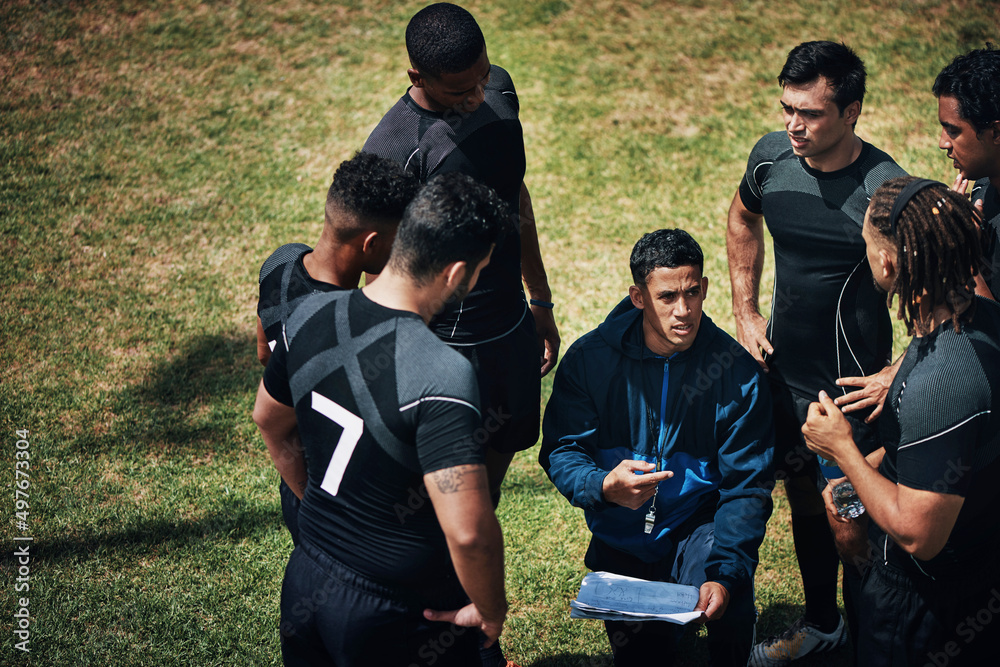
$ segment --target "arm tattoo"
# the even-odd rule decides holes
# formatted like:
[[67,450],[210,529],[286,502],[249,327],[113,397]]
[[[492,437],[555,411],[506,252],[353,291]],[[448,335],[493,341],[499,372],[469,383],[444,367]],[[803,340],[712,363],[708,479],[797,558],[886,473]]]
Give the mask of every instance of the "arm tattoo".
[[438,492],[446,494],[454,493],[464,489],[468,482],[466,478],[468,474],[472,473],[476,470],[476,466],[467,465],[463,465],[439,470],[432,473],[432,477],[437,486]]

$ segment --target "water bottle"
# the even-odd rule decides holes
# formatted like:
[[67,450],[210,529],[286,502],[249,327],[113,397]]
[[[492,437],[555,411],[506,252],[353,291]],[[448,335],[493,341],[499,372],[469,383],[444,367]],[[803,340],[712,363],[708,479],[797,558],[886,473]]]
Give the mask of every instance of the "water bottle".
[[[851,482],[845,479],[837,484],[832,488],[833,501],[837,508],[839,515],[853,519],[859,517],[865,512],[865,508]],[[822,474],[828,480],[845,478],[836,461],[828,460],[819,457],[819,463]]]

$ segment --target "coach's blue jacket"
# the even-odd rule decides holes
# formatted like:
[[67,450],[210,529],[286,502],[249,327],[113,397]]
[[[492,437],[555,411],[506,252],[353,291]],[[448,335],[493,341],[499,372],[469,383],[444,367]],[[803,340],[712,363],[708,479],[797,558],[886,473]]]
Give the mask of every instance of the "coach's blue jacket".
[[[642,313],[626,297],[597,329],[586,334],[572,345],[559,365],[543,422],[543,438],[539,461],[555,485],[574,505],[583,509],[593,535],[610,546],[652,563],[670,555],[678,527],[685,532],[714,519],[715,542],[706,567],[709,580],[721,582],[730,592],[751,582],[771,509],[773,434],[770,392],[757,362],[734,340],[704,314],[693,346],[666,359],[654,355],[642,342]],[[604,501],[601,491],[603,479],[623,458],[659,462],[658,470],[671,469],[675,476],[659,484],[655,525],[651,534],[644,533],[644,521],[652,500],[636,511]]]

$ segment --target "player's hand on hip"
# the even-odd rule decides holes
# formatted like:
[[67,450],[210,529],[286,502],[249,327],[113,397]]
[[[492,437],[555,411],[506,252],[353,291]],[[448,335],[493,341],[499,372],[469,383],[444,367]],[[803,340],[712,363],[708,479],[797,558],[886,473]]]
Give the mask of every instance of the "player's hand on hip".
[[673,471],[654,472],[655,464],[642,461],[625,459],[605,476],[602,486],[602,495],[606,501],[631,509],[638,509],[653,496],[656,490],[658,483],[672,477]]
[[861,376],[838,378],[836,382],[838,386],[858,387],[859,388],[835,399],[834,403],[843,410],[844,414],[871,407],[875,407],[865,421],[869,423],[878,418],[882,411],[884,403],[898,367],[890,365],[878,372],[868,376]]
[[466,627],[479,627],[486,637],[483,647],[489,647],[499,637],[506,617],[502,617],[498,620],[484,619],[477,607],[471,603],[459,609],[448,611],[440,611],[425,609],[423,614],[426,619],[431,621],[451,623],[455,625]]
[[767,327],[767,320],[757,312],[750,311],[741,315],[736,315],[737,340],[757,361],[766,373],[769,369],[763,355],[773,355],[774,351],[772,346],[766,335]]

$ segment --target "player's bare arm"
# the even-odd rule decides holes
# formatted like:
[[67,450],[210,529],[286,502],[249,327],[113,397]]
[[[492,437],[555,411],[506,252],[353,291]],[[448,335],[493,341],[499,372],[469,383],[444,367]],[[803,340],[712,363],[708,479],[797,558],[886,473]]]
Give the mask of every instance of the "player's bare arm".
[[[552,296],[540,251],[536,224],[530,197],[526,186],[522,181],[520,200],[521,272],[529,298],[543,302],[552,303]],[[535,321],[541,356],[541,373],[543,377],[555,367],[560,347],[560,338],[553,315],[553,309],[542,306],[531,305],[530,309]]]
[[260,317],[257,317],[257,332],[256,336],[257,342],[257,355],[260,362],[263,366],[266,366],[271,355],[271,351]]
[[759,290],[764,261],[763,217],[746,209],[737,190],[729,211],[727,229],[727,251],[732,290],[733,306],[738,341],[758,362],[764,370],[769,370],[762,353],[773,354],[773,348],[766,336],[767,320],[759,313]]
[[297,421],[294,408],[277,401],[269,394],[261,381],[258,390],[253,413],[253,418],[259,429],[273,461],[280,475],[300,500],[304,494],[307,481],[307,475],[302,446],[299,437]]
[[431,620],[448,622],[470,627],[479,627],[487,637],[487,647],[500,635],[506,617],[507,607],[504,585],[504,563],[502,534],[493,509],[484,465],[462,465],[435,471],[424,476],[424,482],[439,522],[444,533],[457,575],[472,603],[460,609],[451,611],[425,610],[425,617]]
[[825,392],[820,392],[820,402],[811,404],[807,421],[802,430],[809,448],[823,457],[837,461],[841,469],[853,484],[872,519],[906,552],[922,560],[928,560],[940,552],[950,535],[964,501],[961,496],[914,489],[901,484],[896,484],[880,474],[860,452],[853,441],[851,425]]
[[602,494],[605,501],[632,509],[638,509],[656,493],[658,483],[672,477],[673,471],[654,472],[656,465],[643,461],[626,459],[622,461],[612,470],[605,477],[602,484]]

